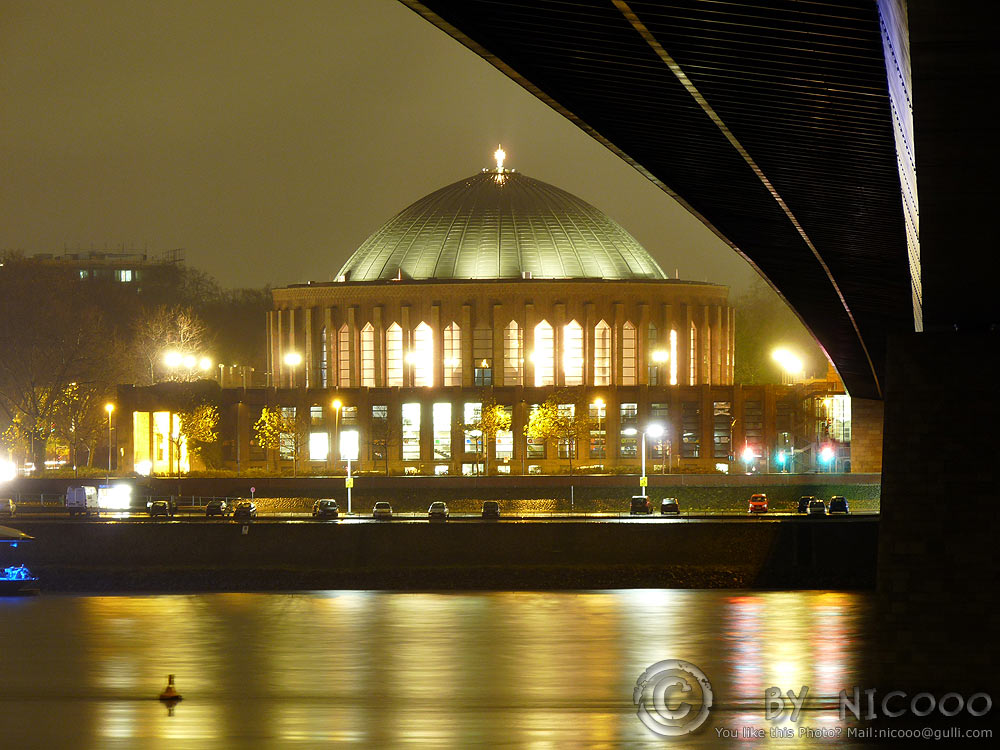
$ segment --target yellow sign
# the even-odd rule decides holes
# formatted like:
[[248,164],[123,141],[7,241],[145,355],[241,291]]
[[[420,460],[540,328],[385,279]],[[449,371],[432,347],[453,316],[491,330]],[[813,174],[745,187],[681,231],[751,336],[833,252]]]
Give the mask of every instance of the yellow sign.
[[641,477],[640,480],[640,487],[647,487],[648,485],[648,478],[646,477]]
[[346,477],[345,480],[345,484],[346,488],[353,488],[354,482],[354,478],[352,477]]

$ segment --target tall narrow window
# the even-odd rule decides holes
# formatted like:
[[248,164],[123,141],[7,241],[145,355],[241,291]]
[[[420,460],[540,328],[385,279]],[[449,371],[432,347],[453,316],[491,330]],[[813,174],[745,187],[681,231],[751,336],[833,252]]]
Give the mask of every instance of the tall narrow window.
[[433,444],[433,460],[447,460],[451,458],[451,403],[434,403],[432,410]]
[[689,385],[697,385],[697,328],[692,320],[689,331],[689,355],[688,359],[689,365]]
[[583,333],[581,325],[574,320],[564,326],[563,357],[563,371],[566,386],[576,386],[583,385],[584,375],[583,340]]
[[320,360],[319,364],[320,384],[322,388],[328,388],[328,372],[329,344],[327,336],[327,329],[324,325],[320,331]]
[[504,331],[504,385],[522,385],[523,371],[523,331],[515,321],[511,321]]
[[375,387],[375,362],[374,339],[374,329],[371,323],[367,323],[361,331],[361,355],[362,359],[361,376],[361,383],[362,387]]
[[346,324],[341,327],[338,336],[338,383],[340,387],[350,387],[350,333]]
[[622,341],[622,385],[635,385],[637,381],[637,332],[635,326],[630,322],[626,321],[623,326]]
[[456,323],[451,323],[444,329],[444,386],[462,386],[461,336],[460,328]]
[[647,361],[648,373],[647,384],[653,386],[660,385],[660,373],[661,367],[665,359],[665,352],[660,349],[658,337],[658,329],[654,324],[650,323],[648,327],[646,346],[643,352],[644,359]]
[[422,322],[414,329],[414,346],[410,356],[411,363],[414,369],[414,387],[433,387],[433,331],[427,323]]
[[473,336],[474,384],[478,387],[493,385],[493,370],[492,366],[493,360],[493,331],[489,328],[475,328]]
[[554,347],[553,328],[547,321],[543,320],[534,328],[534,345],[533,360],[535,371],[534,385],[537,387],[554,385]]
[[403,383],[403,361],[402,328],[396,323],[392,323],[386,331],[386,363],[387,385],[391,387],[401,387]]
[[[512,430],[498,430],[496,434],[496,458],[498,461],[509,460],[513,458],[513,434]],[[503,410],[508,418],[512,420],[513,412],[513,407],[509,405],[500,405],[499,408]]]
[[611,379],[611,330],[609,324],[602,319],[595,327],[595,338],[594,355],[595,359],[594,374],[594,385],[610,385]]
[[403,403],[402,408],[402,460],[407,461],[420,460],[420,403]]
[[677,331],[671,328],[669,336],[669,352],[670,380],[670,385],[678,385],[678,377],[677,354],[678,350],[677,341]]

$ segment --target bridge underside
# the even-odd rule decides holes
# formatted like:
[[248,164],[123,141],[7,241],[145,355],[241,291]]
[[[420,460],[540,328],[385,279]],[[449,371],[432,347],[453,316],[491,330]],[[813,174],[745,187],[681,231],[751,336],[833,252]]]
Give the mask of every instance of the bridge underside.
[[913,314],[899,178],[878,13],[873,0],[840,3],[836,9],[785,2],[729,4],[678,0],[672,3],[536,0],[401,0],[614,150],[683,204],[762,273],[795,310],[825,348],[853,397],[880,398],[886,338],[891,332],[913,330]]

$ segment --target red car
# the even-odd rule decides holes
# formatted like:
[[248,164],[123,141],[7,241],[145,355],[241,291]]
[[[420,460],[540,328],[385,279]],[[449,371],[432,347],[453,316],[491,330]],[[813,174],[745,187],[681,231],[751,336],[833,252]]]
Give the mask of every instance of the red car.
[[760,493],[751,495],[749,502],[748,513],[763,513],[768,511],[768,503],[766,494]]

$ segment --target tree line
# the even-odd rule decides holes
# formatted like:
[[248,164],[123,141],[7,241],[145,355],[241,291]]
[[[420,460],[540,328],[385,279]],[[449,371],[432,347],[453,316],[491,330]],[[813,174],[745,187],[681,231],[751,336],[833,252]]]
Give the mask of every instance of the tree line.
[[[216,376],[215,363],[244,365],[264,372],[265,314],[271,305],[269,288],[225,290],[207,274],[179,264],[144,265],[141,282],[121,283],[113,279],[82,279],[78,270],[61,263],[6,253],[0,256],[0,440],[8,450],[42,470],[50,447],[67,453],[73,466],[93,466],[98,447],[104,444],[108,422],[107,404],[114,402],[118,384],[148,385],[168,380],[192,380]],[[187,366],[183,356],[212,359],[212,370]],[[168,352],[176,352],[182,360],[172,368],[163,359]]]

